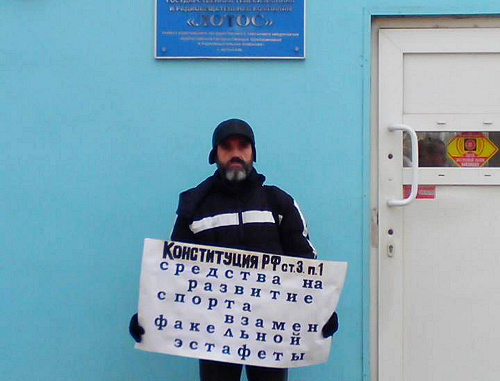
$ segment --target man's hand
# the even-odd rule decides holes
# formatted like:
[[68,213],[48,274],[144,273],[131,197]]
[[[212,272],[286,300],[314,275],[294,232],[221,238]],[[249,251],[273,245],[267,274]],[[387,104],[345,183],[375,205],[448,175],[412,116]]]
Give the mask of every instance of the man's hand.
[[338,317],[336,312],[334,312],[329,319],[322,329],[322,334],[324,338],[326,338],[332,336],[338,329]]
[[142,336],[145,332],[145,330],[139,325],[138,320],[138,315],[137,313],[132,316],[132,317],[130,321],[129,328],[129,332],[136,342],[138,343],[142,341]]

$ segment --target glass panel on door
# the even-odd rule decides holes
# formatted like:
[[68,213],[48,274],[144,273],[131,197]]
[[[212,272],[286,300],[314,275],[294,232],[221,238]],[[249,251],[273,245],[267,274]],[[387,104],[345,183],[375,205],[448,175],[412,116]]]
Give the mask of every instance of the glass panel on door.
[[[500,167],[500,156],[499,152],[500,142],[500,132],[432,132],[421,132],[417,132],[419,152],[419,167],[456,167],[463,168]],[[411,145],[409,135],[405,132],[403,135],[403,166],[407,167],[411,166]]]

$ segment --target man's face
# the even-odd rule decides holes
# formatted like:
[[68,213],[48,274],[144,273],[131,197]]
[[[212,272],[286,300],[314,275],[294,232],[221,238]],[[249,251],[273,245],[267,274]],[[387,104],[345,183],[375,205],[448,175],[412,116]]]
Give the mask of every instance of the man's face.
[[442,142],[437,142],[435,146],[434,147],[434,152],[431,158],[432,164],[432,166],[437,167],[441,167],[446,166],[447,160],[447,153],[445,144]]
[[246,138],[239,136],[233,136],[227,138],[217,146],[217,165],[228,181],[241,181],[245,179],[251,171],[253,166],[253,152],[251,143]]

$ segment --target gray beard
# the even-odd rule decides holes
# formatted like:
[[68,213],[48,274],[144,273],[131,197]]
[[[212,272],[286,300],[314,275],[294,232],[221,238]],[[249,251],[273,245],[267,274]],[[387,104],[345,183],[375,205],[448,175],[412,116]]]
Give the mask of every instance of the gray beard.
[[247,177],[247,172],[243,170],[227,170],[229,171],[224,171],[225,178],[230,182],[240,182],[246,179]]
[[248,164],[244,164],[243,169],[241,170],[229,170],[227,169],[219,163],[217,161],[217,166],[224,178],[228,181],[234,183],[240,182],[245,180],[251,172],[253,168],[253,167],[252,163]]

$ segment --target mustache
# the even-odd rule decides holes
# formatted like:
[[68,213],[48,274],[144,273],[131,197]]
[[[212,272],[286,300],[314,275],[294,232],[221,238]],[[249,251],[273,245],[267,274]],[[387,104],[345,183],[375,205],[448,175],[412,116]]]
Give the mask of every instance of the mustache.
[[230,159],[228,163],[228,164],[235,163],[242,164],[240,165],[246,166],[246,163],[241,159],[235,157],[231,159]]

